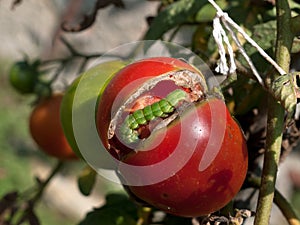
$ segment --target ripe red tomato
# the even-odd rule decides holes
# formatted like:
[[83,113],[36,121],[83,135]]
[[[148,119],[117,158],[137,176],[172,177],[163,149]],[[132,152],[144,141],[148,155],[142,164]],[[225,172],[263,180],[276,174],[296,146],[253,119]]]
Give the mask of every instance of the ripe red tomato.
[[[210,98],[202,102],[196,104],[199,121],[195,121],[193,116],[187,111],[181,116],[181,120],[169,126],[163,142],[151,151],[144,151],[132,152],[125,157],[122,161],[128,164],[141,166],[152,165],[170,156],[175,148],[179,145],[180,134],[181,136],[181,146],[187,148],[178,153],[177,159],[185,158],[189,153],[189,149],[193,148],[196,142],[195,151],[182,168],[172,176],[167,179],[155,184],[143,186],[129,186],[130,191],[140,198],[152,205],[172,214],[192,217],[211,213],[226,205],[236,194],[240,189],[245,178],[247,167],[247,148],[241,130],[237,124],[227,111],[224,119],[216,120],[215,116],[221,112],[217,110],[224,108],[224,101],[214,98]],[[208,167],[203,170],[199,170],[200,163],[205,154],[208,150],[208,142],[210,137],[218,139],[212,133],[212,126],[223,127],[226,122],[226,127],[222,141],[219,146],[215,146],[215,152],[219,148],[218,153]],[[181,130],[182,123],[189,124],[190,129]],[[180,160],[174,160],[172,165],[175,169]],[[161,171],[153,169],[152,173],[161,173]],[[146,173],[142,176],[152,177]],[[213,114],[212,110],[216,110]]]
[[44,152],[49,155],[63,160],[73,159],[77,159],[76,155],[71,148],[68,143],[63,132],[60,120],[60,108],[63,96],[63,94],[55,94],[40,101],[34,108],[30,116],[29,125],[31,135],[34,140],[40,148]]
[[[246,176],[248,162],[247,147],[242,131],[227,109],[224,101],[207,92],[207,87],[202,83],[203,76],[193,67],[179,60],[171,58],[151,58],[132,63],[117,73],[108,85],[99,101],[97,116],[97,123],[99,135],[104,145],[112,155],[120,160],[119,171],[122,178],[130,193],[150,204],[168,213],[180,216],[191,217],[205,215],[221,209],[238,193]],[[136,128],[126,129],[127,136],[120,135],[129,118],[133,119],[138,124]],[[189,104],[185,106],[180,99],[180,95],[173,96],[174,90],[187,93]],[[153,119],[141,122],[144,117],[158,112],[164,114]],[[170,107],[178,107],[174,112],[163,109],[163,101]],[[153,84],[155,79],[167,75],[167,78]],[[172,79],[183,70],[192,72],[184,72],[182,76]],[[138,134],[138,140],[132,136],[133,131]],[[156,110],[154,104],[160,104],[160,109]],[[145,96],[149,99],[152,95],[153,101],[145,100]],[[146,110],[146,106],[150,106],[152,110]]]
[[[106,88],[101,97],[97,113],[97,122],[99,129],[99,134],[102,141],[105,147],[110,150],[108,140],[107,132],[111,118],[113,103],[114,105],[114,109],[118,109],[122,104],[135,90],[131,88],[135,88],[140,85],[144,82],[151,77],[158,76],[165,73],[182,69],[187,69],[195,71],[195,68],[187,64],[180,60],[172,58],[162,57],[154,57],[156,58],[151,58],[134,63],[127,66],[114,76]],[[126,89],[123,88],[132,82],[134,82],[134,85],[131,85]],[[122,94],[118,95],[121,91],[122,89]]]

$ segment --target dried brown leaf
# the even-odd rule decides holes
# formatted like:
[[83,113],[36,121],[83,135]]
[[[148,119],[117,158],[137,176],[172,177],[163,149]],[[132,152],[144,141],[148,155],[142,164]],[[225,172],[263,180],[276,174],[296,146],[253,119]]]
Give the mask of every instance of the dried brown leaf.
[[112,4],[116,6],[117,7],[124,7],[124,3],[120,0],[92,0],[88,1],[80,0],[72,0],[67,7],[67,8],[63,16],[63,20],[61,26],[62,30],[66,31],[67,32],[78,32],[88,28],[94,23],[99,9],[104,8]]

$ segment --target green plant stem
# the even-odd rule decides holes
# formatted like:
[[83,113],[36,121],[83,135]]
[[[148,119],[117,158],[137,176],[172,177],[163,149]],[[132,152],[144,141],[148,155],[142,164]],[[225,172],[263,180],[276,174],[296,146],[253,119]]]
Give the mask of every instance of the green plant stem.
[[[264,156],[264,162],[263,166],[262,179],[258,201],[257,209],[257,213],[255,218],[254,225],[268,225],[274,196],[276,179],[280,155],[282,139],[282,135],[284,127],[284,118],[285,112],[282,106],[270,95],[268,97],[268,112],[267,129],[266,148]],[[291,13],[288,2],[287,0],[276,0],[277,24],[276,58],[278,65],[285,71],[289,71],[290,59],[290,52],[293,39],[293,35],[288,24],[290,24],[291,17]],[[277,73],[270,77],[270,83],[280,75]]]
[[289,224],[290,225],[300,225],[300,221],[295,211],[292,206],[287,200],[280,192],[276,190],[274,196],[274,202],[279,208],[287,220]]
[[276,102],[274,102],[273,97],[268,96],[268,100],[269,110],[268,114],[267,131],[266,150],[264,156],[264,164],[263,168],[262,181],[258,201],[257,209],[257,213],[255,219],[255,225],[268,225],[271,211],[274,194],[276,178],[279,160],[281,145],[282,132],[283,128],[284,112],[281,106]]
[[[300,225],[300,220],[297,214],[292,206],[284,197],[279,191],[275,189],[274,198],[274,202],[278,207],[287,220],[289,224],[290,225]],[[261,179],[257,177],[253,176],[249,176],[251,177],[248,177],[247,181],[250,186],[255,188],[259,188],[261,184]]]
[[59,160],[55,166],[50,173],[46,180],[42,181],[43,182],[39,184],[39,188],[38,191],[35,196],[31,199],[31,203],[34,205],[42,196],[44,192],[45,189],[55,175],[60,171],[64,164],[64,162],[60,160]]
[[[64,162],[59,160],[57,164],[55,165],[50,173],[47,178],[43,181],[37,183],[37,192],[29,199],[25,202],[25,207],[17,209],[23,210],[22,213],[19,218],[15,224],[18,225],[23,223],[26,221],[27,221],[29,214],[33,212],[34,207],[35,207],[37,202],[41,199],[46,188],[54,176],[60,171],[64,164]],[[15,215],[18,215],[16,214],[10,218],[10,222],[12,221]]]

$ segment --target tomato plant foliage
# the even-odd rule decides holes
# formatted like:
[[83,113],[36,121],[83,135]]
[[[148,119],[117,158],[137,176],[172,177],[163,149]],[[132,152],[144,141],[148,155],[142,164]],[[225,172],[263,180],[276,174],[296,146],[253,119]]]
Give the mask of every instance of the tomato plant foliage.
[[[213,163],[210,169],[213,180],[193,174],[194,164],[185,167],[186,172],[176,174],[177,180],[167,179],[156,186],[152,184],[144,186],[132,185],[123,185],[128,195],[118,194],[107,194],[104,205],[89,212],[79,225],[94,225],[98,224],[113,225],[139,225],[161,224],[174,225],[179,224],[189,225],[200,222],[211,224],[215,221],[231,222],[236,221],[241,225],[247,213],[237,215],[233,208],[239,208],[242,201],[243,207],[250,208],[249,202],[233,198],[240,188],[258,188],[249,181],[250,175],[260,177],[262,169],[257,159],[265,152],[266,138],[266,126],[264,122],[267,116],[266,101],[269,93],[287,110],[288,126],[293,122],[291,128],[282,130],[284,143],[281,148],[281,156],[286,156],[299,142],[299,120],[293,117],[299,92],[296,87],[298,73],[288,73],[270,83],[274,69],[243,37],[239,36],[239,40],[257,69],[266,86],[263,86],[257,82],[249,66],[237,46],[232,43],[238,70],[226,78],[216,73],[223,82],[220,86],[224,99],[212,97],[204,100],[215,102],[225,102],[228,126],[225,143],[227,149],[231,148],[233,155],[224,150],[224,157],[219,157],[217,163]],[[172,151],[162,151],[174,144],[170,139],[178,140],[177,130],[166,142],[164,148],[157,148],[156,155],[150,152],[134,152],[136,146],[125,146],[121,139],[108,137],[110,126],[112,105],[119,92],[137,74],[133,71],[124,79],[118,76],[118,71],[126,72],[127,62],[118,61],[105,63],[89,70],[87,74],[78,71],[79,76],[67,89],[60,115],[65,135],[70,145],[77,156],[84,159],[75,140],[72,121],[72,108],[85,106],[74,104],[74,96],[81,78],[96,78],[83,97],[85,103],[98,96],[99,103],[96,118],[100,138],[112,156],[123,162],[133,165],[144,166],[149,162],[154,163],[169,156]],[[213,21],[216,11],[208,1],[192,0],[162,0],[158,2],[157,15],[147,15],[148,29],[142,37],[146,40],[163,40],[172,42],[183,37],[185,46],[201,57],[213,72],[219,60],[219,53],[213,35]],[[276,57],[276,38],[286,35],[278,32],[275,1],[237,0],[216,0],[217,4],[239,25],[247,32],[256,43],[272,57]],[[52,81],[44,83],[40,80],[40,68],[44,62],[38,60],[31,65],[26,61],[14,64],[10,73],[10,84],[21,94],[33,94],[43,97],[51,94],[52,83],[60,74],[72,58],[84,58],[81,70],[94,55],[86,55],[79,52],[63,39],[63,42],[70,51],[71,57],[61,60],[61,67],[54,72],[55,76]],[[64,17],[61,27],[65,32],[77,32],[88,28],[96,22],[97,12],[110,5],[125,7],[121,10],[131,10],[123,0],[109,1],[99,1],[95,0],[88,3],[71,1],[68,16]],[[163,96],[158,97],[149,92],[147,97],[154,97],[148,102],[141,98],[136,100],[135,104],[126,110],[134,112],[128,118],[136,121],[137,126],[129,125],[123,133],[136,140],[149,137],[149,125],[171,115],[174,111],[162,110],[158,112],[163,114],[141,122],[147,113],[153,113],[155,106],[165,101]],[[299,59],[300,42],[298,37],[300,24],[299,19],[300,5],[299,1],[287,0],[292,17],[290,27],[295,37],[290,50],[293,66]],[[95,185],[97,173],[88,165],[78,176],[78,186],[83,195],[90,195]],[[182,197],[179,189],[184,189],[186,197],[195,189],[203,187],[202,181],[207,187],[211,184],[209,193],[202,190],[202,197],[211,194],[217,197],[200,200],[202,206],[212,206],[209,210],[198,214],[196,209],[200,204],[196,199],[201,199],[201,195],[190,195],[190,202],[171,202]],[[167,63],[161,67],[150,63],[145,70],[136,69],[140,76],[158,76],[175,69]],[[180,216],[204,216],[213,213],[207,217],[193,220]],[[127,90],[120,98],[123,102],[133,93]],[[239,144],[243,150],[249,148],[249,158],[245,157],[245,152],[237,151]],[[168,127],[173,131],[177,129],[178,120]],[[47,147],[53,144],[53,138],[45,138]],[[197,104],[196,109],[203,114],[203,105]],[[181,100],[170,106],[175,108],[182,104]],[[184,66],[180,68],[195,72],[192,68]],[[3,216],[5,210],[0,212],[0,223]],[[243,181],[246,171],[248,175],[243,185]],[[110,86],[107,79],[116,83]],[[98,90],[98,86],[110,88]],[[250,195],[245,198],[250,200],[254,197]],[[31,224],[38,224],[38,218]],[[152,46],[148,46],[143,50],[147,51]],[[193,183],[188,179],[194,176]],[[295,71],[298,67],[290,67]],[[174,84],[170,90],[174,92]],[[232,138],[240,138],[240,142]],[[217,194],[214,190],[221,190]],[[172,209],[167,208],[171,205]]]
[[[180,36],[181,29],[188,27],[195,31],[189,47],[200,56],[206,59],[206,62],[213,67],[218,59],[216,46],[213,39],[211,26],[214,13],[214,9],[206,1],[183,1],[163,2],[157,15],[150,23],[149,28],[144,37],[146,39],[157,39],[172,40],[176,35]],[[264,103],[267,92],[254,80],[250,70],[237,48],[234,49],[238,62],[237,79],[232,79],[228,86],[225,82],[222,88],[228,108],[241,125],[247,137],[248,145],[250,149],[249,172],[259,175],[253,169],[257,167],[255,160],[261,153],[265,143],[265,127],[253,128],[265,115]],[[223,10],[227,11],[229,15],[249,33],[253,40],[257,42],[271,57],[275,57],[276,28],[276,22],[275,5],[273,1],[267,1],[262,3],[255,1],[217,1]],[[257,68],[263,79],[266,79],[272,68],[267,61],[258,54],[257,50],[241,39],[243,46]],[[286,110],[290,107],[292,112],[294,108],[295,96],[292,85],[292,80],[287,79],[290,85],[282,89],[282,82],[276,86],[280,81],[275,82],[276,89],[274,97],[286,105]],[[292,12],[297,15],[300,5],[293,1],[289,1]],[[298,41],[296,38],[293,45],[292,52],[297,52],[298,48]],[[293,99],[293,103],[286,103],[289,95],[288,93],[292,93]],[[138,189],[138,186],[131,189]],[[285,97],[281,96],[283,92]],[[293,141],[287,140],[291,143]]]
[[113,225],[135,225],[138,217],[137,212],[137,207],[133,202],[129,200],[127,196],[123,194],[108,194],[106,197],[106,204],[100,208],[96,208],[91,212],[87,214],[85,219],[78,224],[81,225],[94,225],[98,224]]

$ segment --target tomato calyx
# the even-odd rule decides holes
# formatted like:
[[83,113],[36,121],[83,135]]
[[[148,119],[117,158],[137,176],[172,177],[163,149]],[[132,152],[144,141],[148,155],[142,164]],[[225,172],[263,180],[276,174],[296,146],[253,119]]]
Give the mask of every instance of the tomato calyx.
[[[141,143],[157,130],[166,127],[176,119],[180,113],[184,111],[193,103],[202,101],[208,97],[208,90],[204,78],[197,73],[185,69],[183,70],[171,71],[157,77],[151,78],[142,84],[116,111],[112,116],[108,131],[109,147],[117,151],[119,150],[115,145],[116,142],[122,146],[122,151],[127,148],[129,150],[136,150]],[[168,93],[160,93],[159,95],[155,95],[159,90],[158,86],[161,86],[160,89],[169,89]]]

